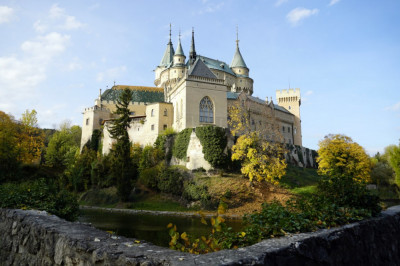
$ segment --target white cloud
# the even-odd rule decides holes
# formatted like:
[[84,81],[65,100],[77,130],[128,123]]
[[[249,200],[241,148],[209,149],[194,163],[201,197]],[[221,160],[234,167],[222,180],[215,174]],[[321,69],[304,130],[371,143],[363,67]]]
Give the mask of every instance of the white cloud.
[[397,102],[397,103],[391,106],[386,107],[385,110],[391,111],[395,111],[400,110],[400,102]]
[[279,0],[275,3],[275,7],[276,5],[277,7],[289,1],[287,0]]
[[292,10],[288,13],[286,17],[290,24],[292,24],[292,26],[295,26],[299,24],[302,20],[311,16],[314,15],[318,14],[319,10],[317,9],[308,9],[300,7]]
[[105,80],[106,79],[114,79],[120,77],[121,73],[126,71],[126,66],[121,66],[119,67],[111,68],[97,74],[96,80],[99,82],[101,82]]
[[38,36],[35,41],[25,41],[21,46],[21,50],[29,54],[33,59],[42,60],[46,62],[51,59],[55,56],[61,53],[65,50],[66,46],[70,39],[70,35],[65,35],[55,32],[53,32],[43,36]]
[[5,6],[0,6],[0,24],[10,22],[14,14],[14,10],[12,8]]
[[49,30],[55,29],[68,30],[73,30],[81,28],[85,25],[80,22],[73,16],[66,14],[64,9],[55,4],[50,8],[48,17],[41,20],[36,21],[33,26],[36,31],[40,33],[43,33]]
[[332,6],[338,3],[340,0],[331,0],[329,4],[329,6]]
[[313,91],[312,90],[308,90],[305,94],[307,96],[314,94],[313,93]]

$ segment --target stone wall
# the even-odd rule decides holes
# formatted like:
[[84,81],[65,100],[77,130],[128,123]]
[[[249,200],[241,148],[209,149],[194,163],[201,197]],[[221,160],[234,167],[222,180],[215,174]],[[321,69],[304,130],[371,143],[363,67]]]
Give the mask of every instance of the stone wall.
[[0,265],[158,265],[309,265],[398,265],[400,261],[400,206],[395,206],[383,212],[379,217],[355,223],[338,228],[323,230],[311,233],[298,234],[286,237],[266,240],[252,246],[235,250],[228,250],[202,255],[187,254],[152,245],[143,241],[121,237],[116,237],[87,225],[65,221],[45,212],[0,209]]

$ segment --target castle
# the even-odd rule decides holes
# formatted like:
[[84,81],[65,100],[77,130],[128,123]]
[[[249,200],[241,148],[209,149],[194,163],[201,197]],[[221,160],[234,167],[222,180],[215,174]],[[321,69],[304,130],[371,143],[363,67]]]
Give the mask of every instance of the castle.
[[249,111],[249,119],[253,130],[260,130],[270,124],[271,116],[267,116],[263,110],[269,110],[278,126],[281,137],[281,142],[302,146],[302,142],[300,112],[301,98],[299,89],[276,90],[277,105],[272,100],[263,100],[253,96],[253,80],[249,75],[250,70],[247,66],[240,51],[238,37],[236,41],[236,48],[231,65],[196,53],[193,30],[189,54],[187,59],[183,50],[180,39],[175,50],[171,41],[171,31],[170,29],[169,41],[160,63],[155,70],[155,87],[116,85],[99,94],[94,106],[84,109],[81,144],[81,148],[91,138],[93,130],[103,128],[103,153],[108,153],[113,142],[108,132],[108,126],[114,118],[113,112],[116,108],[116,101],[125,87],[132,91],[132,101],[129,107],[131,114],[131,126],[128,133],[132,142],[144,145],[153,144],[159,134],[168,128],[172,128],[178,132],[186,128],[193,128],[204,125],[212,125],[228,128],[228,108],[234,104],[240,104]]

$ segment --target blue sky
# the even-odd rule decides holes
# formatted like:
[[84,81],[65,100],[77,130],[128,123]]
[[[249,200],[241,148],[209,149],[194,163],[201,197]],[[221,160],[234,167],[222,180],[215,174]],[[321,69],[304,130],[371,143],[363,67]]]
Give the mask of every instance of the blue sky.
[[0,1],[0,104],[0,109],[19,118],[26,109],[37,109],[40,127],[54,128],[67,118],[74,124],[82,125],[82,110],[93,105],[100,88],[104,90],[113,85],[114,80],[119,84],[153,86],[155,68],[160,62],[168,40],[169,23],[172,23],[172,36],[175,49],[180,29],[184,53],[188,54],[191,30],[194,26],[197,53],[230,63],[235,50],[236,25],[239,29],[240,48],[254,82],[254,95],[264,99],[272,96],[275,101],[275,90],[291,87],[300,88],[302,95],[301,114],[304,146],[317,149],[319,140],[329,133],[340,133],[350,136],[372,154],[391,144],[398,144],[400,136],[400,0],[374,1],[326,0],[293,1],[289,0],[214,1],[210,0],[184,1],[14,1]]

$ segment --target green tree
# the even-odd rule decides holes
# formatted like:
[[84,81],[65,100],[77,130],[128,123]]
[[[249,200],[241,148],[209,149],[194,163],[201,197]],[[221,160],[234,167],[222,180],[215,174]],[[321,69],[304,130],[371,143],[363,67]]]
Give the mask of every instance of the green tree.
[[370,181],[371,161],[364,148],[347,136],[339,134],[330,134],[323,139],[319,144],[318,156],[317,161],[319,166],[318,169],[319,174],[323,175],[334,176],[351,177],[359,181]]
[[389,164],[391,166],[395,173],[395,182],[399,187],[400,185],[400,144],[399,142],[399,146],[393,145],[389,146],[385,148],[385,155],[387,156]]
[[63,169],[70,165],[74,163],[76,155],[79,151],[79,143],[76,139],[77,132],[77,127],[80,128],[79,126],[75,126],[71,127],[65,123],[60,126],[60,131],[56,132],[51,138],[48,145],[45,156],[46,164],[52,167],[56,168]]
[[1,111],[0,112],[0,182],[7,180],[12,178],[18,168],[19,164],[18,159],[19,152],[17,146],[18,141],[17,134],[17,126],[12,117]]
[[125,89],[117,101],[115,114],[117,117],[113,122],[109,129],[111,137],[116,141],[111,151],[113,156],[112,172],[117,182],[117,188],[119,196],[122,200],[127,200],[132,189],[132,181],[135,177],[135,170],[131,159],[130,152],[131,146],[128,133],[128,129],[130,128],[130,111],[128,107],[132,97],[131,91],[129,89]]

